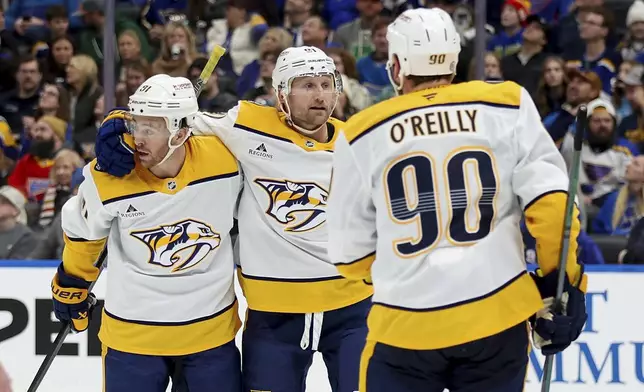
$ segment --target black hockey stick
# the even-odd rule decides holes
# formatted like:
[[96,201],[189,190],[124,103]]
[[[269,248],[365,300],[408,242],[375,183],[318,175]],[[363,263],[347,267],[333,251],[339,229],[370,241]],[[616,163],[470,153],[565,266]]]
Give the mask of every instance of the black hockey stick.
[[[558,270],[558,279],[555,300],[552,308],[554,313],[562,313],[562,299],[566,274],[567,257],[570,244],[570,233],[572,224],[574,208],[574,201],[578,186],[581,154],[582,145],[588,122],[586,105],[582,105],[578,110],[576,118],[576,125],[574,139],[574,148],[572,161],[569,170],[569,182],[564,220],[563,234],[561,241]],[[541,392],[549,392],[550,388],[554,355],[548,355],[545,360],[542,381]]]
[[[53,349],[45,358],[41,364],[27,392],[36,392],[43,379],[61,348],[67,336],[72,331],[72,323],[68,321],[63,324],[58,334],[53,343]],[[220,59],[225,53],[225,49],[220,46],[215,46],[207,63],[201,73],[194,86],[196,97],[198,98]],[[94,265],[99,269],[99,277],[103,265],[107,257],[107,246],[102,251]],[[98,276],[95,281],[91,283],[88,290],[90,294],[98,279]]]

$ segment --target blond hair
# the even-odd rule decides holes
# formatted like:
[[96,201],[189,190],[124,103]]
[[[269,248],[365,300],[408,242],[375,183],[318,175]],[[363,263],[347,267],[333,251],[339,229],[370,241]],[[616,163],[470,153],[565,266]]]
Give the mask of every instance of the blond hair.
[[[57,152],[54,158],[54,163],[53,167],[56,167],[59,162],[69,162],[75,169],[82,168],[85,164],[84,160],[81,157],[76,151],[70,149],[64,148]],[[49,178],[51,183],[55,183],[55,170],[50,170],[50,174]]]
[[82,54],[73,56],[70,60],[69,65],[72,66],[80,71],[82,75],[82,80],[81,84],[82,88],[89,84],[93,85],[97,83],[98,79],[98,67],[95,61],[89,56]]

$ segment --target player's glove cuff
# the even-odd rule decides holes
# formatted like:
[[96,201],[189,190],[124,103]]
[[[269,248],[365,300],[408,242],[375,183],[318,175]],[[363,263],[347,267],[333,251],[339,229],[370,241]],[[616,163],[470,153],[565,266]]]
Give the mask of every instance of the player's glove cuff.
[[71,321],[74,332],[81,332],[87,329],[89,324],[89,316],[92,308],[96,301],[94,295],[87,293],[90,283],[82,279],[70,275],[65,272],[62,262],[58,268],[57,272],[52,281],[51,285],[55,316],[61,321]]
[[95,149],[97,159],[96,170],[103,172],[119,177],[123,177],[131,172],[135,165],[134,155],[135,149],[133,139],[128,133],[126,123],[129,113],[123,110],[115,109],[108,114],[99,129],[96,140]]

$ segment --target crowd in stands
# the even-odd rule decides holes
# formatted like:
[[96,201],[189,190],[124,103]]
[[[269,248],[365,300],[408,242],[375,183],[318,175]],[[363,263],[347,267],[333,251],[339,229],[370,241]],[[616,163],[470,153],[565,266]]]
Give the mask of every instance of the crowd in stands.
[[[581,103],[589,106],[589,130],[583,146],[578,205],[584,230],[578,241],[586,263],[644,262],[644,128],[644,0],[559,0],[488,0],[486,33],[485,80],[491,83],[508,80],[521,84],[532,96],[546,127],[567,162],[571,162],[575,116]],[[394,97],[385,66],[388,56],[386,32],[388,24],[405,9],[416,7],[441,7],[452,15],[461,36],[462,47],[455,83],[476,79],[474,0],[110,0],[115,2],[115,105],[126,106],[129,97],[147,77],[160,73],[196,79],[215,44],[228,49],[199,99],[200,109],[215,112],[227,111],[241,99],[272,105],[276,104],[270,78],[280,51],[288,47],[306,45],[322,48],[334,60],[344,87],[333,116],[345,120],[370,105]],[[0,259],[57,259],[62,256],[61,207],[83,180],[80,168],[92,159],[96,131],[106,111],[101,83],[105,61],[103,39],[106,21],[104,0],[9,0],[6,9],[0,8],[0,171],[3,181],[0,191]],[[525,230],[526,258],[534,262],[534,242]]]

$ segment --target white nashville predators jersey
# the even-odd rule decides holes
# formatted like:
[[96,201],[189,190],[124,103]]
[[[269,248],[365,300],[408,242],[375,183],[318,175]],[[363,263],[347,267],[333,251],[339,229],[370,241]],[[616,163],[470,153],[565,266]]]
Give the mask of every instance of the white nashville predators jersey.
[[129,175],[119,178],[97,171],[93,161],[84,168],[84,180],[77,195],[66,203],[62,212],[62,224],[66,244],[63,256],[64,267],[67,273],[91,281],[96,279],[98,272],[93,263],[106,242],[108,271],[104,309],[99,337],[106,346],[120,351],[148,355],[186,355],[206,350],[227,343],[233,339],[240,325],[234,291],[234,261],[230,233],[233,223],[233,216],[241,185],[237,161],[217,138],[201,138],[193,136],[187,140],[185,162],[176,178],[159,179],[138,163]]
[[222,140],[239,161],[243,172],[244,186],[238,209],[239,236],[236,245],[239,258],[238,276],[250,309],[262,311],[293,313],[311,313],[338,309],[358,302],[372,295],[372,287],[362,282],[351,281],[340,276],[328,257],[327,246],[326,204],[331,174],[333,145],[342,122],[331,118],[328,123],[334,134],[328,143],[320,143],[297,132],[285,123],[284,116],[275,109],[240,100],[240,104],[226,113],[198,115],[193,132],[197,134],[215,134]]
[[[543,305],[539,292],[527,273],[519,224],[524,208],[529,229],[539,244],[539,261],[546,274],[556,268],[568,182],[564,161],[539,119],[539,115],[528,93],[513,82],[497,84],[471,82],[415,92],[391,99],[367,109],[351,118],[336,143],[332,186],[328,208],[330,257],[344,276],[356,279],[371,278],[374,286],[373,307],[368,320],[370,340],[408,349],[435,349],[453,346],[490,336],[525,321]],[[578,279],[579,271],[575,257],[576,243],[573,239],[570,252],[571,275]],[[571,235],[574,240],[580,226],[576,219]]]

